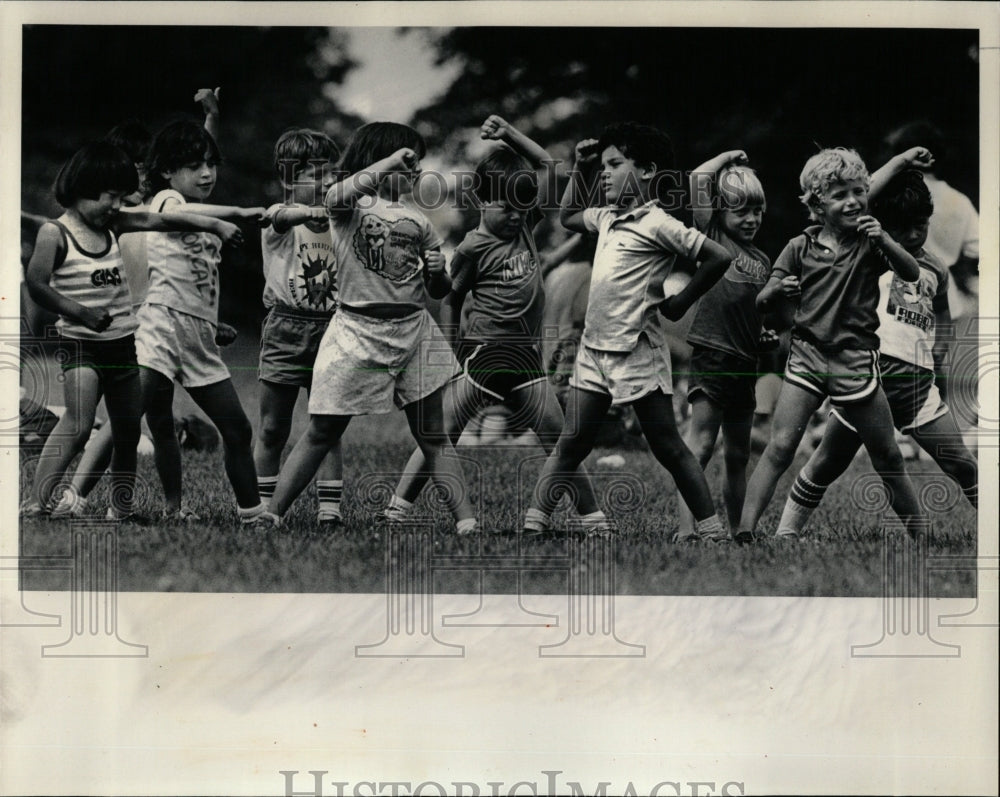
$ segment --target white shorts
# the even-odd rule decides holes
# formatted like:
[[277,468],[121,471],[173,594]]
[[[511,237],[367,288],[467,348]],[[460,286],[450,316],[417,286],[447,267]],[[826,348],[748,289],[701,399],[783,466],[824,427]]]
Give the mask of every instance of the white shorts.
[[638,338],[635,349],[630,352],[612,352],[596,350],[581,343],[569,385],[583,390],[611,395],[612,405],[627,404],[642,398],[658,389],[669,396],[673,393],[670,354],[667,346],[654,346],[643,332]]
[[378,319],[360,315],[344,308],[334,315],[321,341],[315,363],[308,408],[311,415],[348,415],[383,414],[425,398],[446,384],[459,367],[447,340],[427,311],[423,310],[400,319]]
[[152,369],[187,388],[197,388],[217,383],[230,378],[230,373],[222,359],[219,348],[215,341],[216,326],[208,321],[159,304],[143,304],[137,312],[139,327],[135,335],[137,360],[140,367]]

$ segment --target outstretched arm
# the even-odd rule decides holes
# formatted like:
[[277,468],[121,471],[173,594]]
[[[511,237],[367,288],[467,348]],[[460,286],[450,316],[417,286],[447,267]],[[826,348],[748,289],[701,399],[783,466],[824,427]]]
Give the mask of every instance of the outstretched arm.
[[328,216],[325,207],[290,206],[280,206],[269,214],[270,223],[276,233],[282,234],[294,227],[312,221],[326,220]]
[[242,230],[235,224],[209,214],[187,212],[188,205],[183,205],[184,211],[166,211],[162,213],[152,213],[144,211],[121,213],[116,217],[113,228],[116,234],[144,231],[166,232],[181,231],[201,231],[215,234],[226,244],[239,244],[243,242]]

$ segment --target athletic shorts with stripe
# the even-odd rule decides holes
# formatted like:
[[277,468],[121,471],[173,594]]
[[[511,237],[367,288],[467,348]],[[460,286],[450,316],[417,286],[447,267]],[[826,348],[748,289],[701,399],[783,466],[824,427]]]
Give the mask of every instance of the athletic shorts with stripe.
[[846,349],[833,353],[825,353],[808,341],[796,337],[792,340],[785,372],[785,380],[794,384],[821,398],[829,397],[833,403],[846,404],[866,400],[879,388],[878,350]]
[[475,387],[498,400],[506,399],[513,391],[547,380],[538,344],[532,342],[484,341],[464,340],[459,343],[457,354],[460,370],[453,379],[465,378]]

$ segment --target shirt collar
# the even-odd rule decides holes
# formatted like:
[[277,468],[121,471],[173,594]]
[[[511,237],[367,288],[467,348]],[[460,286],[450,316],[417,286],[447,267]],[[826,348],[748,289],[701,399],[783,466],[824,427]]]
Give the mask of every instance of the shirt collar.
[[631,209],[615,218],[611,223],[623,222],[627,220],[636,220],[640,219],[652,211],[658,205],[657,200],[651,198],[648,202]]

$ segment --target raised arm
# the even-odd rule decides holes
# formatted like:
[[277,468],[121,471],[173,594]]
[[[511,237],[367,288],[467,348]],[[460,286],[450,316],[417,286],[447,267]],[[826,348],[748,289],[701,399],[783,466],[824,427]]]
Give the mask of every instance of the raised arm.
[[914,168],[923,170],[931,167],[934,163],[933,155],[926,148],[917,146],[910,149],[893,157],[883,166],[871,175],[869,194],[871,199],[882,191],[889,181],[896,175],[909,168]]
[[560,205],[560,221],[565,228],[575,232],[584,233],[589,232],[582,217],[588,204],[584,201],[585,193],[585,182],[583,172],[584,168],[588,170],[598,157],[597,147],[599,142],[595,139],[586,139],[579,142],[574,149],[574,164],[570,174],[570,179],[562,198]]
[[709,238],[705,238],[698,253],[698,267],[693,277],[683,289],[675,295],[666,297],[659,307],[660,311],[667,319],[675,321],[679,320],[704,293],[722,277],[732,260],[732,255],[722,246]]
[[920,270],[917,261],[886,233],[877,219],[869,215],[859,217],[858,228],[859,233],[867,236],[873,247],[879,251],[890,268],[904,281],[913,282],[919,278]]
[[205,115],[204,128],[212,137],[218,143],[220,132],[220,110],[219,101],[220,87],[216,87],[214,90],[205,88],[198,90],[194,96],[194,101],[200,103]]
[[689,179],[691,202],[694,225],[698,230],[703,230],[708,226],[713,209],[712,205],[714,192],[713,187],[720,171],[726,166],[733,163],[742,164],[748,163],[748,159],[745,152],[741,150],[735,150],[722,153],[706,161],[691,172]]
[[419,162],[416,152],[409,148],[402,148],[391,155],[370,165],[365,169],[348,176],[332,185],[326,196],[325,203],[327,210],[332,214],[352,210],[360,198],[373,195],[377,192],[379,184],[386,175],[393,172],[415,170]]
[[75,321],[96,332],[102,332],[110,326],[112,319],[107,309],[94,309],[86,307],[53,289],[50,284],[50,279],[56,263],[64,259],[66,254],[65,243],[58,227],[51,223],[45,223],[40,229],[36,240],[36,244],[25,274],[25,280],[30,296],[40,307]]

